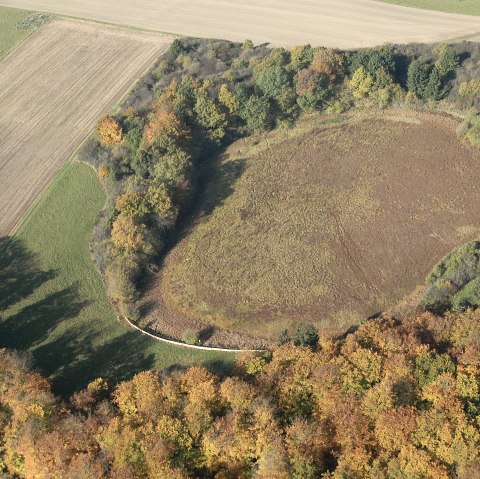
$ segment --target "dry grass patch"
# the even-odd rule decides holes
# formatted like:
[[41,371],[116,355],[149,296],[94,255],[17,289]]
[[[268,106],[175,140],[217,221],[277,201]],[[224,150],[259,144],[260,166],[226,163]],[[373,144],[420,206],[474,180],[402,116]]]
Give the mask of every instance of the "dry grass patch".
[[419,284],[437,261],[456,246],[479,235],[478,208],[480,201],[479,153],[460,144],[455,137],[455,122],[438,116],[391,112],[382,115],[357,117],[341,123],[316,126],[308,133],[300,127],[298,135],[282,132],[261,138],[239,141],[231,146],[207,186],[201,208],[201,216],[194,228],[167,259],[163,277],[147,295],[150,301],[156,296],[182,314],[224,328],[272,339],[285,327],[299,321],[310,321],[325,329],[343,329],[394,304]]

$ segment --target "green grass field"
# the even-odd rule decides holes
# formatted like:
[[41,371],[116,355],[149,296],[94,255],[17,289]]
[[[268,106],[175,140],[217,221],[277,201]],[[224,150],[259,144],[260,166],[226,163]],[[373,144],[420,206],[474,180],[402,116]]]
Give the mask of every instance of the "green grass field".
[[396,4],[409,7],[453,13],[456,13],[470,15],[480,15],[480,0],[378,0],[384,3]]
[[35,29],[34,27],[30,28],[17,28],[17,24],[21,21],[30,16],[32,12],[4,7],[0,7],[0,60],[4,58],[11,50],[31,34]]
[[202,363],[219,371],[233,361],[233,355],[196,351],[165,345],[136,333],[119,322],[107,299],[103,283],[89,255],[88,239],[105,200],[104,192],[94,171],[86,165],[73,162],[65,165],[47,192],[33,209],[17,232],[0,255],[0,346],[31,351],[38,367],[52,379],[55,392],[64,394],[83,387],[91,380],[99,376],[115,381],[129,378],[137,372],[151,368],[166,369]]

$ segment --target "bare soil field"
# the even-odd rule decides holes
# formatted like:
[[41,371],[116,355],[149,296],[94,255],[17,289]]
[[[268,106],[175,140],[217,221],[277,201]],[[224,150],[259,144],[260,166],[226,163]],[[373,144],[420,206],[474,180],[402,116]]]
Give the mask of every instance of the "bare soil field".
[[207,184],[194,224],[166,259],[163,270],[145,296],[146,325],[171,333],[172,324],[188,328],[188,319],[197,329],[200,323],[266,339],[275,339],[281,330],[299,321],[313,322],[323,330],[342,330],[394,305],[418,285],[424,284],[426,275],[441,258],[457,246],[479,236],[480,173],[478,168],[480,153],[458,142],[455,131],[456,122],[445,117],[401,111],[390,111],[382,114],[368,114],[321,125],[318,116],[310,126],[239,141],[231,145]]
[[169,38],[159,34],[138,32],[75,20],[56,20],[40,28],[0,63],[0,236],[9,234],[61,166],[91,131],[100,115],[109,111],[135,81],[168,46]]
[[290,46],[307,43],[342,48],[373,46],[384,43],[431,42],[469,36],[480,31],[480,18],[461,15],[428,11],[381,3],[373,0],[222,0],[145,0],[139,1],[121,0],[8,0],[0,0],[0,5],[43,11],[154,30],[191,36],[223,38],[238,41],[249,38],[258,43],[268,42],[276,46]]

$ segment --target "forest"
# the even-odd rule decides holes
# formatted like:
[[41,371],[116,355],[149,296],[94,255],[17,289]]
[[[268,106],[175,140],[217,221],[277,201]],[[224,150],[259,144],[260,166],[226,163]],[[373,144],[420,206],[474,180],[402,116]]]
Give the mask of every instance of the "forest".
[[58,400],[51,394],[48,382],[32,369],[28,356],[5,350],[1,351],[0,370],[1,438],[0,461],[4,472],[1,478],[137,479],[158,478],[355,479],[472,479],[480,477],[480,311],[468,310],[463,313],[448,313],[442,316],[425,313],[409,321],[400,322],[388,317],[371,320],[351,334],[338,338],[322,336],[308,346],[296,346],[288,341],[265,354],[244,353],[238,356],[234,372],[227,377],[217,377],[202,366],[160,374],[149,370],[115,386],[99,378],[67,400]]

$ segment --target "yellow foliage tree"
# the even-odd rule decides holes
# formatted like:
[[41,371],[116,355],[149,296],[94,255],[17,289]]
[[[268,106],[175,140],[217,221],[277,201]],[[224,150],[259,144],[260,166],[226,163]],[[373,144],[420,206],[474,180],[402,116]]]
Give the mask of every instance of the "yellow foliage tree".
[[112,228],[111,237],[113,245],[125,254],[139,253],[137,252],[150,253],[151,251],[151,247],[146,240],[145,235],[146,227],[142,224],[136,224],[133,218],[124,214],[120,214],[113,223]]
[[100,120],[97,126],[97,131],[100,141],[105,145],[110,146],[117,145],[121,143],[123,138],[123,134],[122,127],[116,119],[111,116],[106,116]]
[[230,114],[237,114],[241,105],[235,96],[228,88],[227,84],[222,84],[220,88],[218,98],[219,102],[223,105],[229,110]]
[[363,66],[360,66],[354,73],[349,83],[349,85],[352,91],[354,98],[359,99],[365,98],[372,92],[374,84],[374,80],[372,76],[367,72]]

